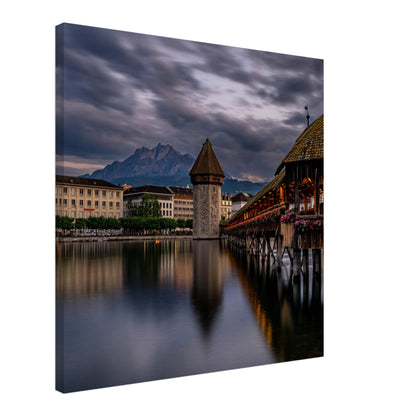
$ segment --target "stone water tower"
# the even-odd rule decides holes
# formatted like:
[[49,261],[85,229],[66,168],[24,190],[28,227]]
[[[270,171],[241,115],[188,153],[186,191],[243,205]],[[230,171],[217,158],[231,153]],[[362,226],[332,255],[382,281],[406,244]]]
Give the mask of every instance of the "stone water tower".
[[193,192],[193,239],[218,239],[220,231],[219,222],[220,224],[221,188],[224,181],[224,174],[213,150],[211,143],[206,139],[201,151],[196,160],[189,174],[194,187]]

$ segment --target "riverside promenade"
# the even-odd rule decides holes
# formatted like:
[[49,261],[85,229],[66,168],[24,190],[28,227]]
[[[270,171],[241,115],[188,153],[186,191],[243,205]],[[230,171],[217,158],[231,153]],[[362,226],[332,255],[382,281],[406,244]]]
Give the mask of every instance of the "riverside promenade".
[[192,240],[193,236],[192,235],[159,235],[137,236],[91,236],[69,237],[56,237],[56,243],[71,242],[86,242],[109,241],[153,241],[176,240]]

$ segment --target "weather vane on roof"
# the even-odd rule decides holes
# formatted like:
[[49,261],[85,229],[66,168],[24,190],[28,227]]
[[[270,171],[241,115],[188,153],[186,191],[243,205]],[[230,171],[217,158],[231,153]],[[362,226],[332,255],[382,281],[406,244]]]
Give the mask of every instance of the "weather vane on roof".
[[308,106],[305,106],[305,110],[307,111],[306,120],[307,118],[307,126],[309,126],[309,122],[310,116],[308,110]]

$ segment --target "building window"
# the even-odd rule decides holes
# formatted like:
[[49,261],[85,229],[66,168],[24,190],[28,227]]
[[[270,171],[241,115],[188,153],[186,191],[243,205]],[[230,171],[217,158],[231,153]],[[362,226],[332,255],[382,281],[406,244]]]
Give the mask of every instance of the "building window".
[[74,218],[75,218],[75,211],[71,211],[71,217]]
[[67,204],[67,199],[63,199],[63,204],[66,208]]
[[102,207],[104,208],[106,205],[106,201],[102,201]]
[[99,191],[97,190],[95,190],[95,196],[98,197],[99,195]]
[[80,199],[79,204],[81,207],[84,206],[84,202],[85,201],[81,200]]
[[79,213],[79,218],[83,218],[83,213],[81,210]]
[[104,189],[102,192],[102,196],[105,197],[106,196],[106,192]]
[[84,189],[79,189],[79,193],[80,195],[84,195]]
[[97,201],[95,201],[95,208],[98,208],[99,206],[99,202]]
[[109,208],[112,209],[113,207],[113,202],[111,202],[113,201],[109,202]]
[[116,208],[119,208],[120,207],[120,203],[118,202],[116,202]]
[[104,217],[106,217],[106,213],[104,211],[101,215]]
[[109,218],[112,218],[113,217],[113,213],[109,213]]
[[165,216],[165,210],[163,210],[162,213],[163,216]]
[[109,191],[109,197],[112,198],[113,196],[113,191]]
[[116,195],[116,197],[119,197],[119,193],[120,194],[117,190]]
[[87,191],[87,195],[90,196],[92,195],[92,193],[91,189],[88,189]]
[[63,189],[63,193],[66,194],[67,194],[67,187],[64,187]]
[[92,203],[91,205],[91,200],[87,200],[87,206],[90,207],[91,207]]
[[67,216],[67,212],[65,209],[63,212],[63,216]]
[[71,201],[71,206],[74,207],[76,206],[76,201],[77,200],[73,199]]
[[71,190],[71,195],[74,196],[75,196],[76,190],[77,189],[73,188]]

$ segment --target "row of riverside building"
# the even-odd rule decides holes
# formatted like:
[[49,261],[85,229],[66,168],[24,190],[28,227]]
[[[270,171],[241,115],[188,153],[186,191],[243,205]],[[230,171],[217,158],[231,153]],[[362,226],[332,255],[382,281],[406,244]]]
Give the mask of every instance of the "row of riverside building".
[[[188,187],[146,185],[137,187],[132,187],[128,185],[118,186],[104,180],[60,175],[56,175],[56,215],[74,218],[87,218],[91,216],[97,217],[118,218],[130,216],[128,203],[139,204],[145,194],[155,196],[161,207],[162,217],[177,219],[193,219],[193,189]],[[222,219],[228,219],[243,206],[253,196],[246,193],[240,193],[233,196],[226,194],[221,195],[221,205],[220,210]]]

